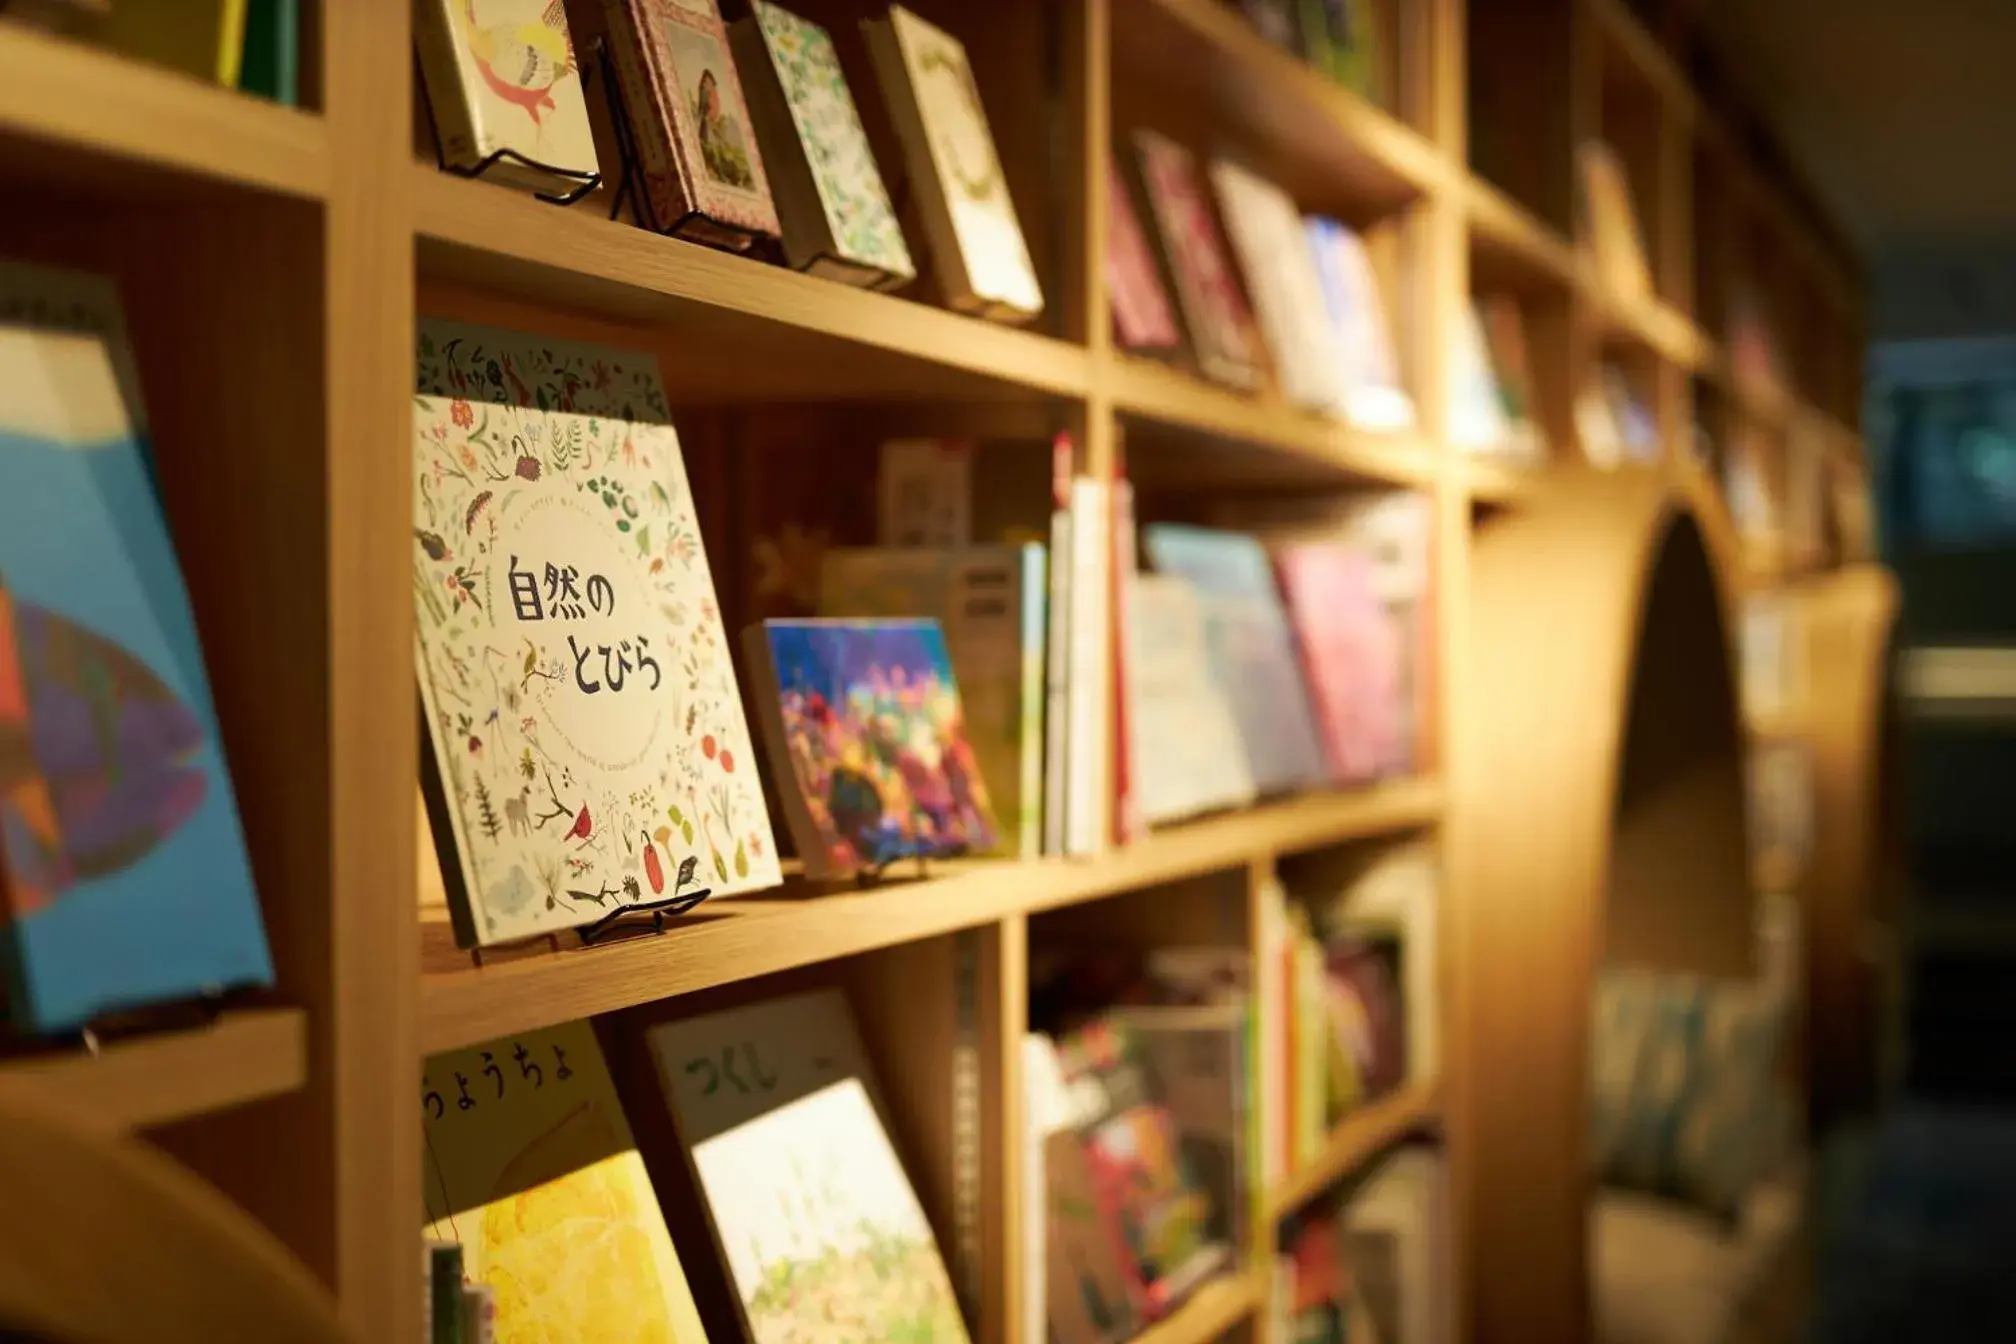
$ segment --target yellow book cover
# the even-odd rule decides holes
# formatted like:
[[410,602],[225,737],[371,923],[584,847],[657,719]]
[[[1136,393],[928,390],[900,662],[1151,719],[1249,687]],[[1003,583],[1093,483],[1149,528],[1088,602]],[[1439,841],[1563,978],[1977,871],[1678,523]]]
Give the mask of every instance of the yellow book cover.
[[431,1057],[422,1074],[427,1235],[462,1244],[466,1277],[495,1291],[497,1344],[532,1344],[561,1339],[647,1341],[657,1344],[704,1344],[705,1335],[657,1200],[589,1023],[580,1021]]
[[144,3],[118,3],[90,31],[97,40],[114,49],[169,66],[228,87],[237,86],[242,58],[247,0],[148,0]]

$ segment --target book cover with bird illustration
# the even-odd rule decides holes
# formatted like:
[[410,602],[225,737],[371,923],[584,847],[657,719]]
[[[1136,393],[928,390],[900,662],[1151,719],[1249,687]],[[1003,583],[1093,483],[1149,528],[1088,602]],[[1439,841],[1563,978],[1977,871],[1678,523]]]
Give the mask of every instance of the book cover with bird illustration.
[[492,1290],[495,1308],[494,1339],[500,1344],[529,1344],[560,1339],[654,1341],[664,1344],[704,1344],[705,1333],[663,1215],[589,1022],[578,1021],[428,1058],[422,1069],[424,1193],[428,1237],[460,1244],[465,1278]]
[[780,226],[764,161],[716,0],[604,0],[610,49],[641,166],[641,177],[653,226],[662,231],[738,251],[779,234]]
[[414,584],[419,679],[432,749],[430,803],[437,845],[454,856],[443,868],[460,942],[489,944],[589,922],[623,906],[709,891],[717,895],[775,886],[781,879],[752,746],[685,470],[656,366],[650,357],[455,323],[421,323],[414,425]]
[[846,997],[837,989],[825,989],[661,1024],[645,1033],[659,1083],[705,1205],[716,1245],[739,1305],[746,1338],[756,1344],[883,1344],[966,1344],[968,1337],[939,1247],[888,1133],[886,1116]]
[[0,262],[0,691],[0,959],[10,1015],[33,1032],[73,1028],[107,1012],[272,980],[259,906],[189,598],[152,475],[147,430],[115,288],[99,277]]
[[473,171],[494,155],[505,154],[484,175],[534,193],[565,194],[599,171],[580,70],[562,0],[417,0],[413,25],[427,95],[445,161],[451,168]]
[[1001,834],[967,729],[963,704],[942,628],[937,620],[768,620],[746,631],[748,665],[758,681],[755,697],[794,841],[808,877],[831,877],[875,870],[902,859],[947,857],[992,849]]

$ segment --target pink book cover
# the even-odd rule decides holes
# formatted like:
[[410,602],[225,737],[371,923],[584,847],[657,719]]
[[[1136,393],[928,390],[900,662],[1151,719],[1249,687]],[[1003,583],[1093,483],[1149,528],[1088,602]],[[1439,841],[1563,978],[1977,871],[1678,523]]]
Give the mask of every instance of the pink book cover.
[[777,237],[780,227],[744,93],[715,0],[606,0],[609,36],[655,222],[661,229],[732,247],[745,246],[756,237]]
[[1179,306],[1190,332],[1197,361],[1206,376],[1241,387],[1251,387],[1259,380],[1263,359],[1257,328],[1198,174],[1196,159],[1187,148],[1152,132],[1137,131],[1135,137],[1150,203],[1173,276]]
[[1109,159],[1107,179],[1109,221],[1105,267],[1113,322],[1119,343],[1130,350],[1168,350],[1180,344],[1180,336],[1151,251],[1119,166]]
[[1331,775],[1337,782],[1360,782],[1403,769],[1408,758],[1401,713],[1401,640],[1379,594],[1371,557],[1336,545],[1307,544],[1284,547],[1276,555],[1277,571],[1290,617],[1298,635],[1298,648]]

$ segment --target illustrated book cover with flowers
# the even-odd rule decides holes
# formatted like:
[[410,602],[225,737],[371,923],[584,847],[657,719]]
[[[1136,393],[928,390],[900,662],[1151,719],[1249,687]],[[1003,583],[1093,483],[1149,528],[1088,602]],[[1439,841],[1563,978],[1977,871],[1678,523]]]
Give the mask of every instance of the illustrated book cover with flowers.
[[1027,321],[1043,311],[1043,296],[965,48],[956,38],[899,5],[890,5],[887,19],[863,20],[862,29],[902,151],[945,301],[953,308],[1010,321]]
[[938,1244],[889,1135],[884,1109],[846,998],[839,989],[824,989],[661,1024],[645,1033],[652,1061],[741,1313],[744,1337],[756,1344],[884,1344],[967,1344],[968,1336]]
[[450,323],[422,322],[414,426],[414,579],[418,673],[431,745],[429,802],[459,940],[484,945],[589,922],[622,906],[708,890],[717,895],[775,886],[781,878],[753,752],[676,434],[651,357]]
[[753,0],[751,17],[731,25],[731,44],[746,76],[750,107],[770,171],[772,191],[780,218],[787,261],[796,269],[871,288],[891,288],[914,279],[915,266],[844,75],[833,38],[823,27],[766,0]]
[[764,161],[716,0],[605,0],[610,49],[639,159],[651,225],[661,231],[740,251],[780,231]]
[[459,1243],[466,1278],[493,1291],[497,1344],[534,1344],[557,1339],[655,1341],[665,1344],[704,1344],[705,1334],[663,1214],[589,1022],[579,1021],[430,1057],[422,1074],[425,1215],[429,1237]]
[[502,155],[483,175],[525,191],[567,194],[599,171],[578,59],[563,5],[556,0],[421,0],[414,6],[414,31],[427,97],[445,162],[452,168],[473,172],[494,155]]
[[247,851],[188,593],[154,482],[147,431],[116,289],[101,277],[0,262],[0,581],[0,987],[15,1024],[33,1032],[74,1028],[110,1011],[272,981],[272,972]]
[[863,620],[770,620],[749,628],[745,636],[756,701],[798,855],[809,877],[841,876],[878,869],[900,859],[947,857],[991,849],[1000,837],[979,764],[966,730],[964,709],[941,626],[937,620]]

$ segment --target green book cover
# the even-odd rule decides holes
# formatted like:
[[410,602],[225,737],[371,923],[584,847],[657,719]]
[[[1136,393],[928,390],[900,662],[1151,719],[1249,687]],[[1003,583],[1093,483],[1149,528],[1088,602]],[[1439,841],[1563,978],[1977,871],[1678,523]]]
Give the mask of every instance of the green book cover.
[[243,51],[239,76],[239,88],[290,106],[298,105],[299,0],[248,0],[244,24]]

